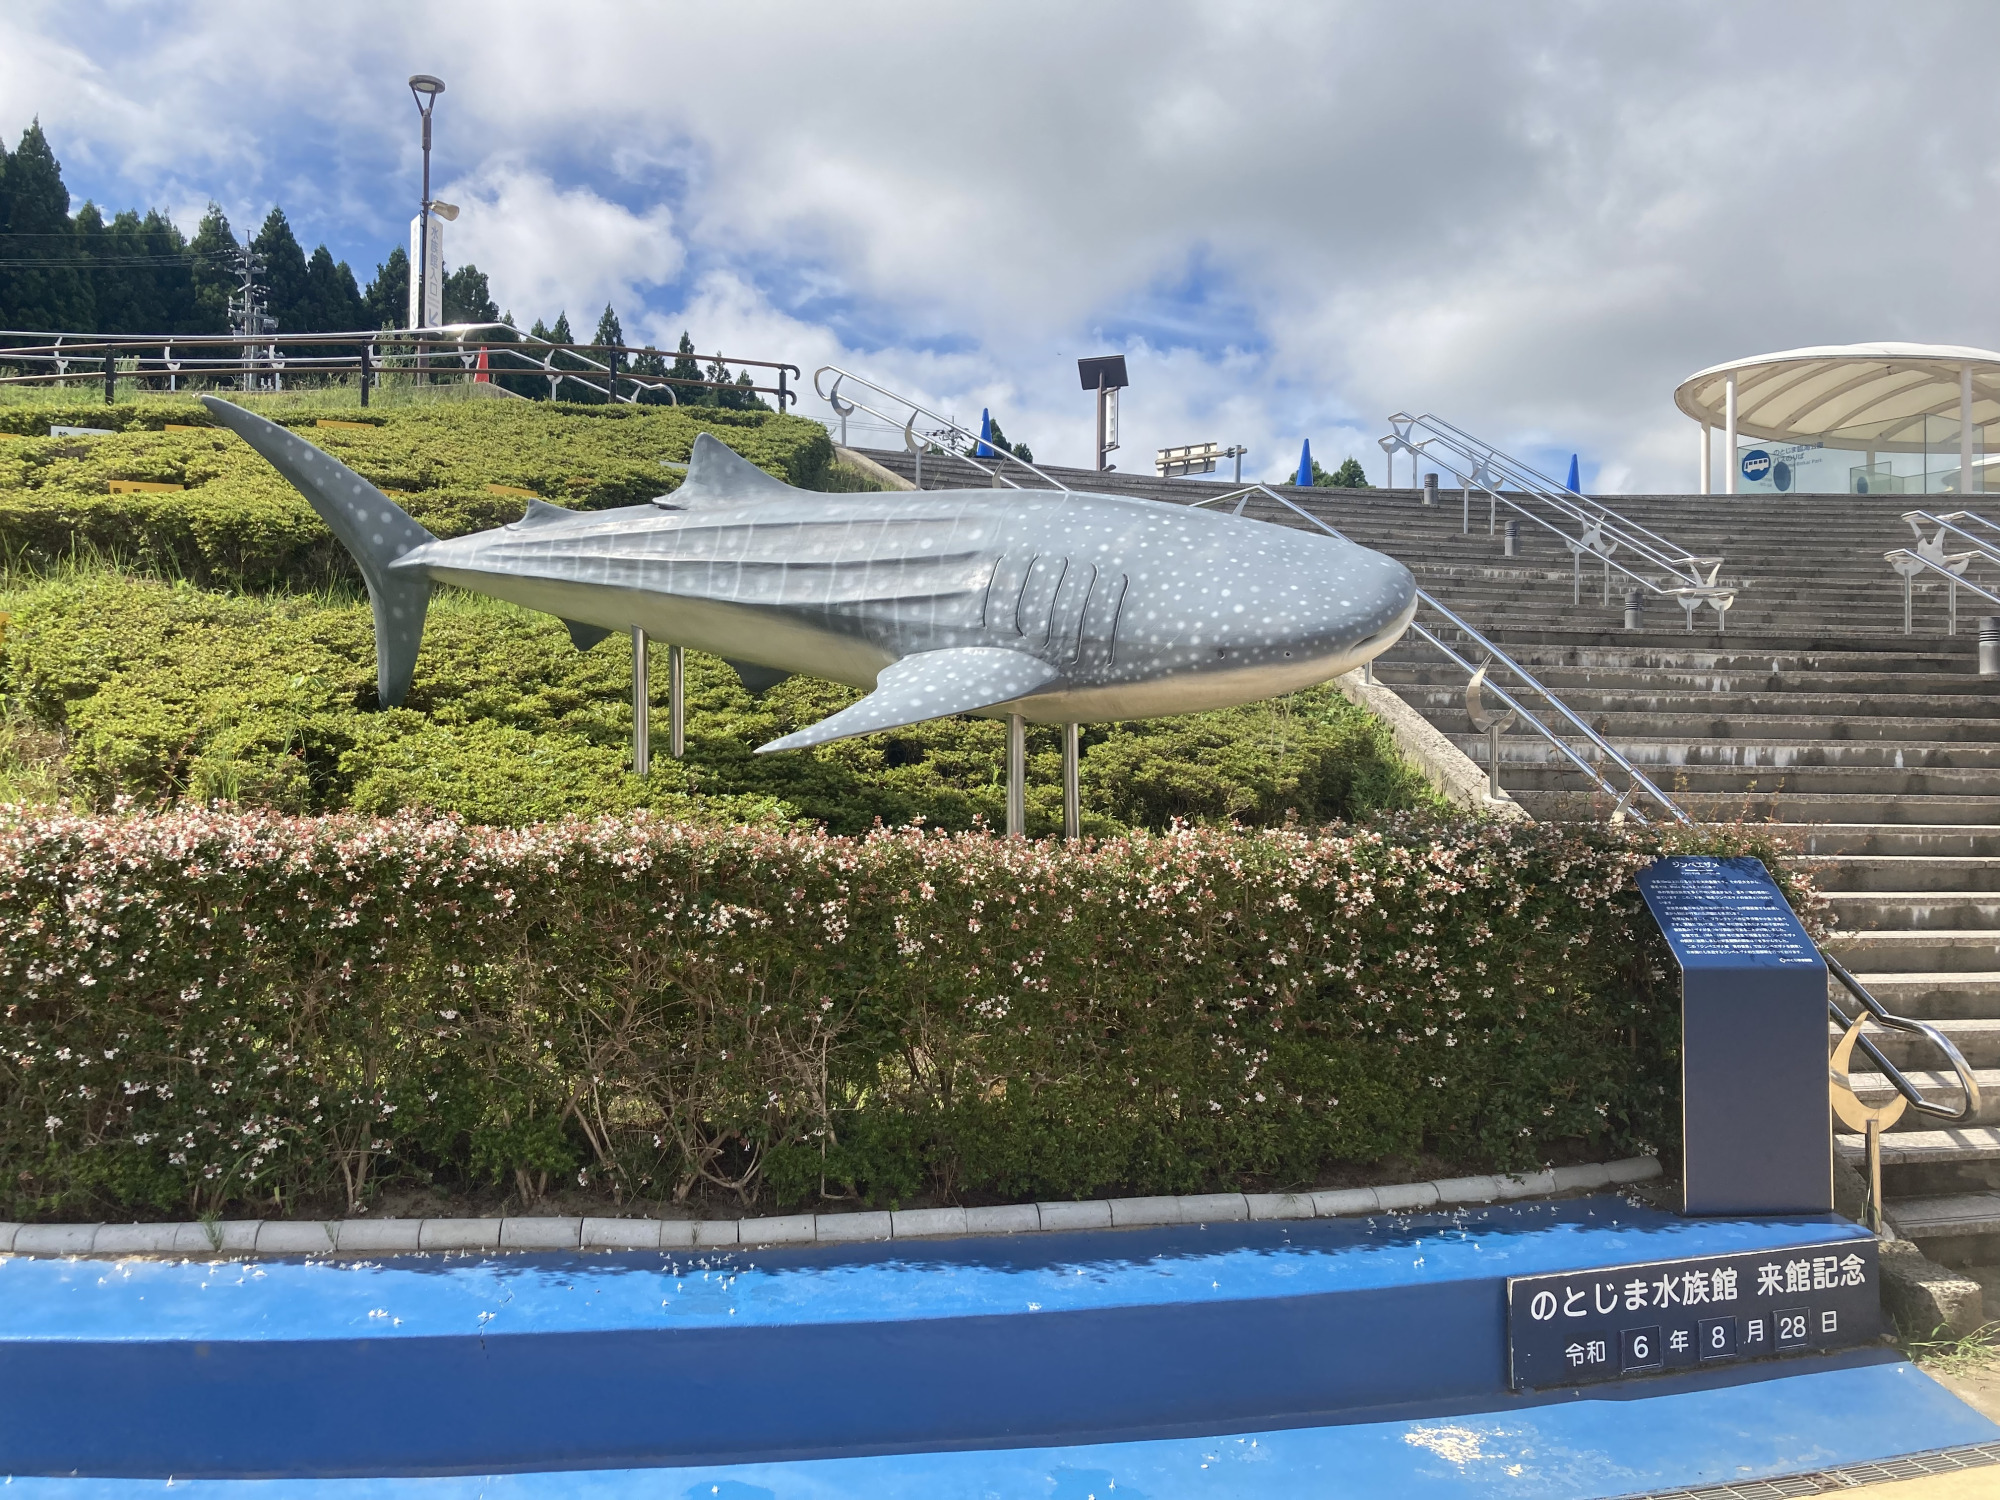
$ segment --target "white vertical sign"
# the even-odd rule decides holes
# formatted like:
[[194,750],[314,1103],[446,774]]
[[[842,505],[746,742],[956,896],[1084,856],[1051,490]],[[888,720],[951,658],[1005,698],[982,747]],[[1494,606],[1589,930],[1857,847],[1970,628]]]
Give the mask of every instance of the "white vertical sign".
[[[423,243],[423,214],[411,219],[409,251],[411,278],[408,294],[408,327],[433,327],[443,323],[443,241],[444,221],[435,214],[431,215],[427,248]],[[424,265],[423,285],[424,307],[419,310],[417,267]]]
[[1119,449],[1119,387],[1110,387],[1105,391],[1106,411],[1104,451],[1109,452]]

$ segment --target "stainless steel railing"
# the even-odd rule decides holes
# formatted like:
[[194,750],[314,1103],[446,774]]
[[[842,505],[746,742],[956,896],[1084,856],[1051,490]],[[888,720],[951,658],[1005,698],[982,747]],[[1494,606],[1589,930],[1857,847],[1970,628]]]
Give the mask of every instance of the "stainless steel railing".
[[[1629,785],[1622,791],[1508,688],[1487,678],[1481,681],[1502,704],[1588,778],[1600,790],[1616,799],[1613,816],[1618,819],[1628,816],[1643,824],[1651,821],[1634,803],[1635,794],[1644,793],[1656,812],[1685,825],[1694,820],[1616,748],[1519,663],[1476,628],[1420,587],[1416,592],[1420,605],[1486,655],[1487,661],[1477,668],[1425,623],[1413,620],[1411,630],[1471,677],[1496,665],[1509,673],[1520,691],[1538,697],[1606,760],[1629,776]],[[1332,537],[1350,541],[1344,533],[1267,485],[1254,483],[1191,503],[1199,507],[1236,500],[1235,513],[1240,515],[1253,494],[1268,498]],[[1489,770],[1489,784],[1497,787],[1497,758]]]
[[[1010,466],[1018,466],[1042,481],[1050,489],[1072,494],[1070,487],[1030,462],[1012,454],[995,454],[983,463],[976,453],[985,440],[960,424],[868,378],[829,364],[814,370],[813,389],[842,419],[861,410],[902,432],[906,448],[916,459],[916,488],[922,489],[922,457],[934,442],[1007,488],[1024,488],[1005,471]],[[851,382],[854,387],[871,393],[902,408],[906,414],[900,419],[878,409],[865,398],[857,399],[842,395],[842,387]],[[920,435],[915,426],[920,417],[935,425]],[[824,385],[823,378],[833,376],[831,387]]]
[[[1489,535],[1494,533],[1502,507],[1562,541],[1573,557],[1573,603],[1581,605],[1581,558],[1587,553],[1600,560],[1603,577],[1602,605],[1612,606],[1612,575],[1615,571],[1643,591],[1673,599],[1683,608],[1688,631],[1704,603],[1716,613],[1720,630],[1741,586],[1720,581],[1723,557],[1695,553],[1596,500],[1579,493],[1435,415],[1396,413],[1388,419],[1393,432],[1379,441],[1391,458],[1399,450],[1436,463],[1456,479],[1463,492],[1463,528],[1471,531],[1471,495],[1475,489],[1487,498]],[[1616,558],[1622,550],[1634,566]]]

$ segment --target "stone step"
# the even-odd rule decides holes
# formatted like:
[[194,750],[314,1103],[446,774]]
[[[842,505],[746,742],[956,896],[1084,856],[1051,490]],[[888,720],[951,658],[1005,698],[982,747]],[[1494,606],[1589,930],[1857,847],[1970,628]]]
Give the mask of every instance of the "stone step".
[[[1964,1089],[1954,1070],[1933,1067],[1902,1068],[1905,1076],[1929,1102],[1956,1111],[1964,1107]],[[1980,1109],[1968,1120],[1950,1123],[1953,1129],[2000,1126],[2000,1069],[1986,1069],[1973,1065],[1974,1077],[1981,1094]],[[1858,1098],[1871,1108],[1886,1105],[1899,1095],[1884,1074],[1855,1072],[1851,1077]],[[1936,1132],[1941,1120],[1907,1107],[1900,1119],[1884,1134],[1885,1143],[1915,1133]],[[1935,1060],[1937,1049],[1926,1047],[1926,1052]]]
[[2000,1234],[2000,1192],[1950,1194],[1932,1197],[1895,1198],[1889,1196],[1885,1187],[1884,1216],[1901,1236],[1918,1242],[1967,1236]]
[[[1610,710],[1578,715],[1595,731],[1617,744],[1716,742],[1723,745],[1761,747],[1801,743],[1881,744],[1893,748],[1903,745],[2000,745],[2000,715],[1974,718],[1886,716],[1844,720],[1836,716],[1810,717],[1783,715],[1722,715],[1711,712],[1661,713]],[[1436,722],[1465,727],[1462,683],[1459,692],[1426,697]],[[1539,701],[1530,696],[1528,704],[1553,726],[1560,716],[1542,712]],[[1418,689],[1402,695],[1418,712],[1426,712],[1425,705],[1414,700]]]
[[[1713,823],[1770,822],[1788,825],[1907,822],[1913,825],[1964,824],[1984,830],[2000,819],[2000,797],[1908,795],[1866,795],[1849,797],[1805,792],[1684,793],[1656,780],[1684,809],[1699,820]],[[1608,816],[1615,799],[1579,790],[1516,789],[1503,770],[1502,786],[1534,817],[1548,821],[1587,821]],[[1622,786],[1622,776],[1612,776],[1613,784]]]
[[[1933,970],[1887,971],[1850,968],[1859,982],[1892,1013],[1935,1023],[1983,1020],[2000,1014],[2000,969],[1948,971]],[[1852,1002],[1842,1001],[1851,1012]]]
[[[1544,686],[1568,700],[1582,693],[1641,692],[1648,694],[1701,694],[1730,701],[1751,696],[1762,702],[1778,694],[1821,698],[1852,694],[1892,700],[1964,697],[1982,702],[1990,715],[2000,706],[2000,678],[1934,673],[1768,671],[1721,672],[1663,668],[1548,666],[1527,668]],[[1463,689],[1465,672],[1435,655],[1428,661],[1378,660],[1375,673],[1393,685],[1450,685]]]
[[[1994,786],[2000,789],[2000,739],[1980,742],[1860,740],[1824,740],[1778,743],[1743,740],[1672,739],[1606,735],[1621,755],[1641,768],[1712,767],[1762,773],[1783,773],[1794,769],[1823,767],[1977,771],[1993,778]],[[1502,738],[1502,764],[1565,763],[1551,744],[1539,735],[1516,730]],[[1565,732],[1564,741],[1589,760],[1602,755],[1593,743]],[[1439,724],[1463,749],[1470,743],[1484,744],[1484,737],[1452,730]]]
[[1843,855],[1861,857],[1896,856],[1915,858],[1977,858],[2000,857],[2000,828],[1955,824],[1887,824],[1829,820],[1816,825],[1788,831],[1797,858]]
[[[1975,797],[2000,791],[2000,778],[1990,771],[1974,768],[1866,766],[1799,766],[1772,768],[1690,765],[1655,767],[1633,762],[1679,801],[1680,793],[1722,795],[1753,792],[1776,795],[1819,794],[1844,798]],[[1539,735],[1532,743],[1543,753],[1509,757],[1505,738],[1502,742],[1502,785],[1509,791],[1573,790],[1588,785],[1588,778]],[[1449,736],[1469,758],[1483,767],[1487,762],[1484,737],[1452,732]],[[1597,763],[1599,755],[1583,757]]]
[[1816,887],[1825,893],[1992,892],[2000,892],[2000,856],[1973,856],[1841,854],[1801,858],[1798,863],[1810,874]]
[[[2000,1107],[2000,1080],[1990,1087],[1983,1070],[2000,1068],[2000,1018],[1978,1017],[1937,1020],[1931,1023],[1951,1041],[1980,1076],[1978,1082],[1991,1107]],[[1937,1048],[1924,1036],[1871,1027],[1865,1034],[1894,1065],[1916,1080],[1915,1068],[1935,1073],[1951,1091],[1951,1096],[1937,1095],[1937,1103],[1957,1104],[1955,1073],[1937,1071],[1946,1067]],[[1852,1013],[1854,1005],[1841,988],[1831,985],[1830,992]],[[1868,1066],[1865,1054],[1855,1053],[1856,1065]],[[1856,1073],[1856,1079],[1877,1075]],[[1886,1005],[1890,1003],[1883,995],[1876,995]]]
[[[1854,672],[1924,674],[1953,677],[1976,676],[1973,658],[1908,652],[1866,651],[1765,652],[1700,649],[1674,650],[1663,646],[1573,645],[1501,642],[1510,656],[1533,670],[1558,667],[1623,670],[1728,673]],[[1436,661],[1434,650],[1407,635],[1377,661]]]
[[[1995,704],[1980,694],[1913,693],[1889,695],[1782,692],[1715,693],[1647,688],[1608,689],[1549,686],[1577,715],[1594,724],[1597,714],[1700,714],[1712,719],[1772,716],[1829,720],[1887,717],[1942,719],[1995,717]],[[1386,667],[1379,676],[1421,713],[1463,714],[1465,675],[1438,671],[1432,683],[1398,681],[1400,670]],[[1505,686],[1506,676],[1497,672],[1494,679]]]
[[1921,930],[1884,930],[1836,934],[1828,938],[1825,947],[1854,973],[1916,972],[1941,973],[1987,972],[2000,968],[2000,929],[1988,928]]
[[1934,890],[1913,892],[1879,892],[1823,891],[1839,928],[1846,932],[1894,930],[1917,931],[1940,929],[2000,929],[2000,892]]
[[[1887,1200],[2000,1190],[2000,1128],[1980,1125],[1935,1129],[1885,1132],[1881,1145],[1885,1208]],[[1862,1135],[1841,1131],[1834,1136],[1837,1159],[1865,1171],[1866,1152]]]

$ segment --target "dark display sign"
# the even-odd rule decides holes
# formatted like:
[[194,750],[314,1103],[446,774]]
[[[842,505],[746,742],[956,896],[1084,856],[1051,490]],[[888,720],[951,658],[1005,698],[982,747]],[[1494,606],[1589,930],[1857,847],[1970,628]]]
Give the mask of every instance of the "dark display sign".
[[1882,1336],[1876,1240],[1867,1237],[1763,1251],[1512,1278],[1508,1282],[1509,1381],[1515,1389],[1541,1389],[1867,1344]]
[[1638,886],[1682,970],[1682,1212],[1698,1215],[1822,1213],[1832,1210],[1832,1151],[1827,1098],[1827,972],[1816,948],[1765,867],[1753,857],[1666,856],[1638,874]]

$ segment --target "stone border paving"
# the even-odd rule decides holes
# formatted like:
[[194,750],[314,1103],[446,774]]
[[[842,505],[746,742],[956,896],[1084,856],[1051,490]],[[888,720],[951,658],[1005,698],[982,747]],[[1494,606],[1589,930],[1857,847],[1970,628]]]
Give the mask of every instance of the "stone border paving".
[[1477,1176],[1390,1186],[1284,1194],[1220,1194],[833,1214],[806,1214],[724,1220],[527,1216],[502,1218],[350,1219],[327,1221],[223,1221],[179,1223],[0,1225],[0,1253],[35,1256],[384,1254],[422,1252],[714,1249],[1269,1220],[1289,1220],[1404,1212],[1598,1190],[1656,1178],[1662,1170],[1657,1158],[1644,1157],[1509,1176]]

